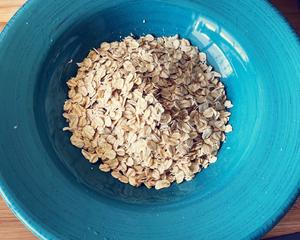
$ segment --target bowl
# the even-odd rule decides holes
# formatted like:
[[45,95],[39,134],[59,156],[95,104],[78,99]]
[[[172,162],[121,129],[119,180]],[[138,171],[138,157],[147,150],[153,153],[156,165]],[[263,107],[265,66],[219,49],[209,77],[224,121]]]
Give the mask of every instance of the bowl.
[[[296,198],[300,187],[300,164],[299,160],[300,118],[299,110],[300,78],[300,47],[296,36],[276,10],[264,1],[190,0],[173,1],[169,0],[115,1],[72,0],[54,1],[30,0],[8,24],[0,36],[0,104],[1,108],[0,131],[0,187],[2,196],[19,219],[40,239],[99,239],[114,240],[131,239],[252,239],[260,237],[276,223]],[[160,191],[132,187],[119,182],[86,161],[78,150],[69,143],[70,134],[61,130],[66,124],[62,115],[64,102],[67,97],[66,81],[76,73],[77,65],[92,48],[99,46],[101,42],[119,40],[132,33],[137,36],[149,33],[159,36],[170,36],[176,34],[188,39],[208,55],[209,63],[223,75],[222,80],[226,87],[228,96],[234,104],[230,121],[235,130],[229,134],[218,155],[218,161],[200,174],[193,180]]]

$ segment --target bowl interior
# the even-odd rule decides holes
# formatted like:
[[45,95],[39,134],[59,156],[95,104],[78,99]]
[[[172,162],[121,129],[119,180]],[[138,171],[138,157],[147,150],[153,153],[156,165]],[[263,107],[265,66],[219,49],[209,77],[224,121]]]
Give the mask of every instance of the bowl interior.
[[[247,102],[247,97],[257,98],[257,84],[249,84],[254,73],[247,55],[238,42],[221,24],[201,15],[191,15],[191,10],[170,4],[158,3],[148,10],[142,2],[129,4],[124,3],[117,7],[109,7],[98,12],[73,25],[69,29],[56,39],[49,40],[52,44],[42,68],[38,80],[35,85],[34,103],[35,119],[44,147],[52,157],[52,161],[57,162],[57,165],[64,166],[61,170],[66,174],[72,174],[73,180],[83,184],[97,194],[99,198],[105,197],[129,203],[142,204],[157,204],[168,203],[181,200],[183,198],[200,197],[224,187],[240,165],[240,156],[234,152],[244,153],[249,141],[240,142],[239,146],[234,146],[234,141],[241,133],[242,126],[250,126],[243,130],[243,134],[252,135],[252,130],[255,120],[255,114],[249,113],[250,117],[246,118],[248,108],[257,114],[258,108],[255,101]],[[67,95],[66,81],[76,73],[77,67],[76,63],[81,62],[91,49],[99,47],[102,41],[117,41],[131,34],[140,36],[148,33],[158,36],[171,36],[177,34],[188,39],[202,51],[207,52],[209,61],[223,76],[222,80],[226,85],[228,95],[235,105],[231,121],[235,129],[234,133],[227,136],[228,139],[219,155],[218,163],[199,174],[195,180],[179,185],[173,184],[172,188],[161,191],[149,190],[144,187],[138,188],[123,184],[113,178],[107,173],[103,173],[98,170],[98,164],[92,165],[83,158],[79,150],[70,144],[70,134],[61,130],[67,124],[62,116],[62,107]],[[236,98],[238,92],[244,92],[244,98]],[[175,18],[183,20],[174,22]],[[160,19],[163,14],[165,19]]]
[[[299,44],[289,28],[279,16],[267,3],[257,0],[249,2],[219,0],[167,1],[77,0],[51,1],[31,0],[0,35],[0,77],[1,85],[0,104],[5,117],[0,119],[0,159],[1,163],[0,180],[1,193],[18,216],[41,238],[54,239],[234,239],[256,238],[267,230],[283,214],[291,200],[295,198],[300,185],[299,145],[300,119],[297,109],[300,73],[297,67],[300,61]],[[150,33],[156,36],[169,36],[177,34],[188,39],[202,51],[207,53],[209,63],[222,74],[228,97],[234,104],[230,121],[235,131],[229,134],[218,155],[218,161],[202,172],[193,180],[158,191],[144,187],[134,188],[119,182],[86,161],[81,154],[69,141],[70,134],[61,130],[67,124],[62,116],[64,102],[67,97],[66,81],[76,73],[77,66],[92,48],[99,46],[101,42],[119,40],[131,34],[138,36]]]

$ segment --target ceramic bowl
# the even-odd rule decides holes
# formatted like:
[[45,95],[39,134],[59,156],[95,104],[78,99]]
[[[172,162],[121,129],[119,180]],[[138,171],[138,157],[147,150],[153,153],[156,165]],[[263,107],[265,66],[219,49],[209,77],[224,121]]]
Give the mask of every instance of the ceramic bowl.
[[[1,108],[0,129],[0,180],[1,194],[16,215],[41,239],[101,239],[105,240],[176,239],[251,239],[260,237],[276,223],[296,198],[300,185],[300,115],[299,106],[300,84],[300,49],[298,40],[283,18],[266,2],[258,0],[247,1],[231,0],[180,0],[176,1],[166,0],[120,1],[70,0],[54,1],[30,0],[8,24],[0,36],[0,104]],[[76,63],[81,61],[92,48],[99,46],[101,42],[121,39],[131,33],[137,36],[149,33],[159,36],[168,36],[176,34],[188,39],[208,55],[209,62],[222,74],[228,95],[234,105],[230,121],[234,129],[228,136],[218,155],[218,161],[200,174],[193,180],[160,191],[132,187],[119,182],[86,161],[81,154],[69,141],[70,134],[61,130],[66,124],[62,116],[64,101],[67,97],[66,81],[77,72]]]

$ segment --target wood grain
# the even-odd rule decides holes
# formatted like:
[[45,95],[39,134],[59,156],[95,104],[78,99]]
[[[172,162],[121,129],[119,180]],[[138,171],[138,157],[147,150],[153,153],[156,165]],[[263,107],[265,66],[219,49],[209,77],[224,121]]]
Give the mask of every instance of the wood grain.
[[37,238],[28,230],[25,227],[11,212],[3,200],[0,197],[0,239],[3,240],[36,240]]
[[[37,238],[23,226],[15,216],[14,216],[6,205],[4,201],[0,197],[0,240],[36,240]],[[265,237],[269,237],[278,236],[291,233],[300,232],[300,197],[298,200],[286,215],[274,229],[268,233]],[[271,2],[285,15],[298,34],[300,34],[300,9],[297,4],[297,0],[272,0]],[[26,0],[0,0],[0,32],[11,17],[22,5]]]
[[26,0],[0,0],[0,30],[1,32],[6,23],[22,5],[25,1]]

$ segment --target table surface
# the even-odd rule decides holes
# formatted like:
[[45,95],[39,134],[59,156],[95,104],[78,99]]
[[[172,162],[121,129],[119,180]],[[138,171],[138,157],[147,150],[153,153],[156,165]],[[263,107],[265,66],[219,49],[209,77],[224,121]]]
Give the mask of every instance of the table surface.
[[[26,229],[12,213],[6,205],[4,201],[0,197],[0,240],[15,240],[19,239],[26,240],[32,240],[36,239],[30,231]],[[278,236],[291,233],[300,232],[300,196],[297,201],[294,205],[286,215],[273,230],[268,233],[266,237]],[[297,0],[270,0],[286,17],[295,30],[300,35],[300,9],[297,4]],[[0,32],[11,17],[26,0],[0,0]]]

